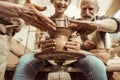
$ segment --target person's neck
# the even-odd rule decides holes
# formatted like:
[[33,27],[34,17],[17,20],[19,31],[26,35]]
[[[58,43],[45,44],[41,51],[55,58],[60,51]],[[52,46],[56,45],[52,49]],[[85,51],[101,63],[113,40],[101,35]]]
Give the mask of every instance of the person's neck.
[[55,18],[64,18],[65,14],[64,16],[64,12],[63,14],[56,13],[52,16]]

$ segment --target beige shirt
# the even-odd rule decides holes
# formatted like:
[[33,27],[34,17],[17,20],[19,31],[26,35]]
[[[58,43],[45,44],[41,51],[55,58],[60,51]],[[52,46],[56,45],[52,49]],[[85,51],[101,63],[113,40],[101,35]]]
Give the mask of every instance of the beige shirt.
[[9,47],[10,44],[9,43],[11,38],[15,33],[16,32],[17,32],[21,29],[22,25],[21,26],[22,22],[18,19],[10,18],[6,18],[0,17],[0,80],[4,80],[4,75],[7,64],[8,55],[10,51],[10,45]]
[[88,37],[88,40],[95,42],[97,46],[97,48],[105,48],[105,45],[103,40],[100,34],[100,32],[94,32],[86,37]]

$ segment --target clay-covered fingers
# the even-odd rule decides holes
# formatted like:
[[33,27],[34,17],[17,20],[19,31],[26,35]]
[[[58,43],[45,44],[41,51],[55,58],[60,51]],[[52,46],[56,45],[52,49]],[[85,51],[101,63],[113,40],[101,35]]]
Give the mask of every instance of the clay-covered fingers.
[[47,7],[37,6],[39,5],[32,4],[30,0],[26,0],[24,5],[31,7],[33,7],[37,9],[38,10],[42,11],[46,10]]
[[97,48],[96,42],[95,44],[93,41],[87,41],[89,40],[85,41],[85,43],[84,44],[88,47],[95,49]]
[[45,6],[41,6],[34,4],[30,3],[26,3],[24,6],[29,8],[30,9],[34,10],[43,11],[47,9],[47,7]]
[[[19,14],[21,16],[19,17],[23,17],[22,18],[26,23],[27,24],[34,26],[41,29],[41,30],[46,31],[47,30],[44,26],[46,25],[42,25],[44,24],[38,20],[36,16],[35,15],[34,17],[34,13],[28,13],[24,12]],[[31,16],[32,14],[33,16]]]
[[73,29],[71,30],[77,31],[78,29],[78,25],[79,27],[78,21],[73,19],[70,19],[69,21],[69,25],[68,23],[67,27]]
[[51,51],[55,49],[55,45],[56,45],[54,40],[52,39],[48,40],[45,40],[42,44],[42,51]]
[[78,30],[78,33],[82,35],[88,35],[94,32],[94,30],[90,29],[91,30],[87,29],[81,29],[83,30]]
[[25,3],[26,4],[30,4],[32,2],[30,0],[26,0]]
[[30,0],[26,0],[25,7],[24,5],[24,10],[21,11],[23,12],[18,12],[18,13],[20,17],[21,18],[26,22],[29,24],[34,26],[44,31],[49,30],[49,31],[53,31],[56,30],[56,24],[46,16],[41,13],[40,11],[42,11],[46,9],[46,7],[39,6],[34,4],[31,4]]
[[66,43],[65,47],[67,50],[68,51],[79,51],[81,47],[80,43],[75,41],[70,41]]
[[55,47],[50,47],[42,49],[42,51],[51,51],[55,50]]
[[69,22],[70,20],[70,24],[67,26],[70,28],[77,31],[82,35],[86,35],[90,34],[96,30],[96,28],[97,28],[95,23],[90,21],[76,20],[70,19]]
[[70,25],[68,27],[75,30],[80,30],[84,28],[86,28],[87,23],[85,22],[87,21],[79,20],[71,19],[69,20],[70,24],[69,22]]
[[39,21],[43,23],[43,25],[46,25],[44,27],[48,30],[56,30],[56,24],[51,20],[39,12],[37,10],[37,17]]
[[45,5],[44,7],[40,6],[34,4],[35,8],[40,11],[43,11],[47,9],[47,7]]
[[42,14],[38,11],[23,11],[22,13],[18,13],[20,17],[21,18],[27,23],[40,29],[44,31],[49,30],[47,31],[52,31],[56,30],[56,24],[51,20]]
[[96,49],[97,48],[97,44],[92,41],[86,40],[87,41],[83,42],[82,47],[82,49],[89,51],[89,50]]

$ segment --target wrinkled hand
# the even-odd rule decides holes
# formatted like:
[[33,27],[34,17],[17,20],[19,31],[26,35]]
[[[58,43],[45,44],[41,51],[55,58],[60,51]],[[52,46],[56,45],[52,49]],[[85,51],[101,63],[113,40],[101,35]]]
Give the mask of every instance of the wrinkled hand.
[[40,11],[43,11],[47,8],[45,7],[38,6],[34,4],[31,4],[30,0],[27,0],[25,6],[24,5],[24,10],[21,10],[23,11],[18,13],[23,20],[25,20],[26,23],[27,21],[27,23],[36,27],[40,29],[45,31],[48,30],[55,30],[56,28],[56,24],[48,18],[46,17],[42,14],[41,13]]
[[82,43],[81,47],[83,50],[87,50],[88,51],[94,49],[98,48],[97,47],[97,45],[92,41],[86,40],[86,41]]
[[80,51],[81,47],[80,43],[76,41],[68,41],[65,46],[66,50],[69,51]]
[[42,42],[42,51],[51,51],[55,50],[55,44],[56,46],[55,41],[54,39],[46,39],[46,40]]
[[[48,39],[42,42],[42,51],[54,51],[55,49],[56,44],[54,39]],[[76,41],[68,41],[65,46],[66,50],[69,51],[79,51],[81,47],[80,43]]]
[[97,29],[97,25],[93,22],[89,21],[75,20],[72,20],[71,18],[70,23],[68,26],[70,28],[75,31],[79,31],[77,32],[82,35],[86,35],[90,34],[96,30]]

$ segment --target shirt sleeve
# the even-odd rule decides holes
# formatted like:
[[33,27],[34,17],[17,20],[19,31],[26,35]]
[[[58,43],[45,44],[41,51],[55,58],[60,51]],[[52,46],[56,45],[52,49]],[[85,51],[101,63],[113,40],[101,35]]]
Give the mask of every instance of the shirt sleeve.
[[115,20],[115,21],[117,24],[117,28],[115,32],[115,33],[120,32],[120,19],[113,17],[101,16],[103,17],[97,18],[100,19],[105,19],[110,18],[114,20]]
[[114,32],[120,32],[120,19],[112,17],[111,19],[114,19],[116,21],[117,25],[117,30]]

